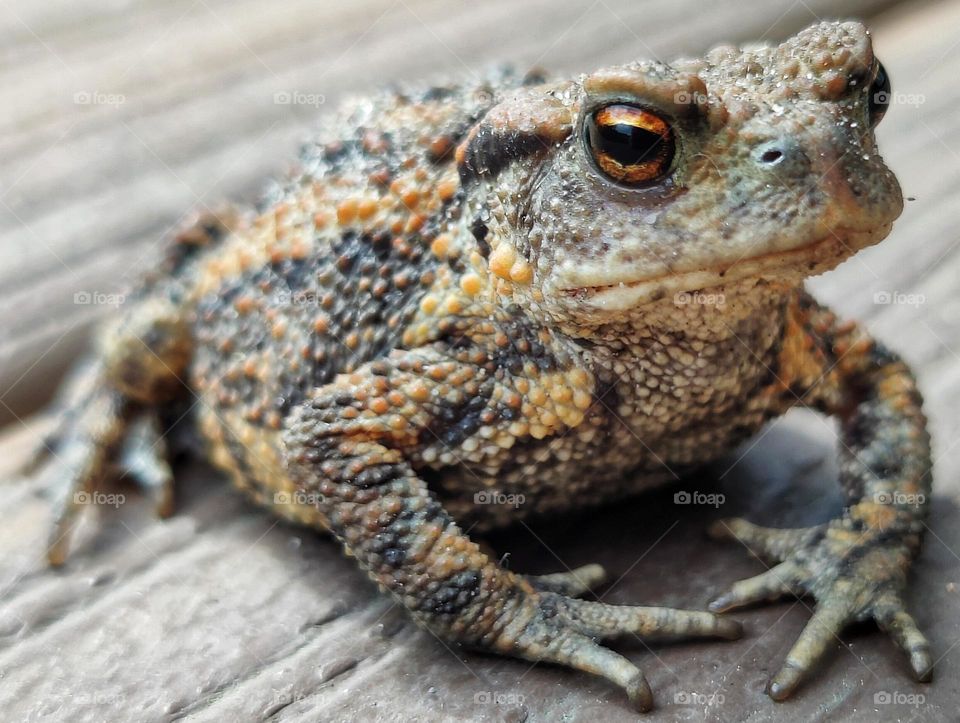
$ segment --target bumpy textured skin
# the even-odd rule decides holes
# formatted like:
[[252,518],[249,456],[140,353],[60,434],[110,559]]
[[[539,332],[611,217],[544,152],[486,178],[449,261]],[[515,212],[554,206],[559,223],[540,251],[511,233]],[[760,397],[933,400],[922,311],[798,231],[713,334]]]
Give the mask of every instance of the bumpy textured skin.
[[[715,459],[795,404],[809,405],[841,419],[841,480],[848,502],[841,518],[809,530],[769,530],[738,519],[717,524],[715,535],[736,538],[780,564],[756,578],[738,583],[712,605],[714,612],[786,594],[811,594],[818,602],[816,613],[769,689],[775,699],[788,695],[849,621],[873,617],[908,652],[918,677],[930,675],[929,649],[900,598],[920,540],[930,486],[930,451],[918,391],[905,364],[854,325],[837,320],[803,291],[802,281],[885,237],[902,207],[899,185],[879,157],[867,115],[866,87],[874,61],[869,35],[858,23],[820,23],[776,47],[717,48],[702,59],[665,64],[643,61],[568,80],[497,75],[479,84],[392,92],[350,104],[303,150],[295,173],[271,187],[259,208],[203,216],[178,236],[120,317],[103,330],[92,358],[71,384],[62,427],[51,441],[63,487],[49,558],[62,563],[79,491],[96,491],[113,461],[127,465],[155,493],[162,513],[172,510],[162,431],[179,409],[191,405],[210,457],[245,493],[284,517],[332,532],[369,575],[441,638],[513,656],[559,663],[604,676],[624,688],[640,710],[652,706],[651,692],[638,668],[596,641],[621,634],[737,637],[739,625],[714,613],[606,605],[573,599],[605,576],[598,566],[532,579],[504,569],[464,533],[622,497]],[[597,172],[583,140],[582,120],[595,106],[615,100],[641,103],[671,118],[679,144],[676,168],[664,182],[640,190],[617,187]]]

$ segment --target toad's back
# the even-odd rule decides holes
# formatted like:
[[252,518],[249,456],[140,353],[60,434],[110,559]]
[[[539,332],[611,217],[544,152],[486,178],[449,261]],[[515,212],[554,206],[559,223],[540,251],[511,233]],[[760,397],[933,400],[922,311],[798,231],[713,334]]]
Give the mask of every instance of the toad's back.
[[310,390],[410,342],[424,343],[451,331],[443,323],[415,322],[414,317],[463,274],[465,261],[452,244],[451,227],[461,219],[463,197],[454,160],[456,145],[499,94],[522,82],[507,73],[471,87],[434,87],[415,96],[397,92],[355,102],[301,151],[299,164],[286,182],[270,188],[255,217],[224,213],[206,223],[206,233],[181,235],[171,251],[164,281],[173,296],[189,299],[196,309],[193,333],[196,341],[187,381],[201,400],[197,414],[199,427],[210,446],[210,458],[230,474],[235,484],[263,501],[273,502],[274,490],[290,489],[279,453],[279,432],[283,418]]

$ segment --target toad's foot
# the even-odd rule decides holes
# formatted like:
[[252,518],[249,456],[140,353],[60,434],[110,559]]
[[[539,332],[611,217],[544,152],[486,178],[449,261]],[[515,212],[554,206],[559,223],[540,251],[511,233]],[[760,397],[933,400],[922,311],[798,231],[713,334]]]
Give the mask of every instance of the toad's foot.
[[[742,627],[738,622],[704,612],[655,607],[623,606],[574,599],[551,592],[540,592],[527,599],[536,605],[524,605],[522,628],[504,652],[530,660],[558,663],[607,678],[624,689],[636,710],[647,711],[653,707],[652,693],[642,672],[624,657],[600,645],[595,641],[631,635],[640,638],[688,638],[701,637],[736,639],[742,635]],[[497,641],[497,647],[502,647],[507,635]]]
[[[722,612],[753,603],[770,601],[786,595],[811,595],[818,601],[816,611],[790,652],[783,666],[768,684],[768,694],[777,701],[788,698],[849,623],[873,618],[907,654],[916,679],[925,682],[931,679],[932,665],[928,642],[907,610],[903,598],[907,573],[913,554],[910,535],[902,531],[892,509],[876,506],[870,511],[854,508],[854,513],[827,524],[801,529],[774,529],[757,526],[742,519],[720,520],[709,529],[715,539],[737,539],[757,555],[780,563],[760,575],[735,583],[730,590],[712,602],[709,609]],[[865,525],[863,519],[868,512],[876,518],[887,515],[879,524]]]
[[159,516],[168,517],[173,511],[173,476],[168,463],[168,452],[157,411],[137,405],[110,385],[102,364],[91,362],[81,365],[68,381],[56,411],[56,429],[47,435],[27,461],[14,474],[34,479],[42,489],[49,490],[54,514],[54,521],[47,545],[47,557],[51,565],[62,565],[66,560],[72,531],[82,511],[91,506],[117,506],[124,500],[123,496],[107,488],[119,476],[127,476],[136,481],[151,499]]
[[122,413],[116,400],[108,392],[102,392],[89,406],[97,415],[95,419],[81,415],[77,426],[67,431],[52,450],[39,476],[50,481],[54,494],[54,523],[47,543],[47,556],[50,564],[57,566],[66,562],[71,534],[80,512],[88,506],[117,506],[123,501],[122,495],[108,491],[107,486],[113,476],[130,476],[151,499],[158,516],[166,517],[173,513],[173,476],[167,461],[167,449],[157,421],[149,412],[131,421]]

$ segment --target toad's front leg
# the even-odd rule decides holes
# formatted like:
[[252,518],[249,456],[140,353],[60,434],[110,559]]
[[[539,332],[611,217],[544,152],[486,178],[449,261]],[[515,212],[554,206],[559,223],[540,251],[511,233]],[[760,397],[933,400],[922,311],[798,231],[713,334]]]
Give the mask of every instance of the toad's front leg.
[[411,449],[436,441],[446,425],[464,423],[455,410],[476,409],[475,398],[487,399],[489,413],[481,415],[488,425],[497,425],[495,399],[505,399],[509,378],[501,367],[468,362],[478,356],[469,351],[456,354],[439,348],[397,353],[318,389],[309,400],[291,414],[285,434],[286,456],[290,472],[300,491],[314,496],[330,527],[346,549],[381,587],[389,591],[425,626],[442,639],[521,658],[564,665],[605,677],[624,689],[637,709],[650,710],[653,697],[641,671],[624,657],[598,644],[595,640],[623,635],[739,637],[740,625],[709,613],[650,607],[617,606],[574,599],[558,592],[577,592],[566,578],[538,585],[497,565],[460,529],[407,460]]
[[929,681],[932,666],[929,645],[905,606],[904,597],[908,570],[919,549],[930,497],[931,475],[930,446],[915,380],[903,362],[852,324],[839,324],[833,315],[804,294],[795,301],[789,315],[778,377],[801,401],[840,418],[842,427],[840,476],[847,502],[842,517],[814,528],[781,530],[759,527],[741,519],[717,522],[711,530],[716,537],[737,539],[762,557],[780,562],[763,574],[740,582],[710,605],[719,612],[789,594],[814,596],[818,609],[767,689],[777,701],[788,697],[850,622],[873,618],[908,655],[917,680]]

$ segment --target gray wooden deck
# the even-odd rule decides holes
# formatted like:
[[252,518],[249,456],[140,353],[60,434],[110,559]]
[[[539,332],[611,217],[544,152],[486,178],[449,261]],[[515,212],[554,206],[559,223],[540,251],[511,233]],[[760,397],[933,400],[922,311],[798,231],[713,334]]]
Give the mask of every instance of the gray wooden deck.
[[[33,414],[108,304],[75,302],[117,292],[134,279],[163,235],[191,209],[229,197],[250,198],[266,175],[281,169],[325,104],[386,82],[466,73],[503,61],[575,71],[643,55],[694,53],[719,40],[778,39],[820,17],[854,16],[868,19],[899,98],[879,129],[881,148],[912,199],[889,239],[812,284],[818,295],[901,351],[919,372],[934,435],[937,482],[929,535],[912,584],[912,604],[939,657],[934,684],[915,686],[891,643],[870,627],[852,632],[795,700],[776,706],[762,689],[809,616],[808,605],[791,602],[737,614],[749,635],[735,643],[621,646],[647,672],[660,708],[646,720],[956,720],[960,699],[960,307],[960,82],[960,3],[782,0],[701,3],[600,0],[465,3],[448,0],[363,0],[347,3],[192,0],[8,0],[0,5],[0,396],[0,479],[4,479],[46,422]],[[0,714],[4,721],[327,720],[634,720],[618,690],[584,675],[451,649],[413,626],[326,538],[276,521],[247,504],[206,467],[184,468],[179,515],[161,524],[131,489],[126,503],[81,531],[69,566],[49,571],[41,558],[50,508],[37,486],[16,481],[0,485]],[[622,578],[602,593],[609,602],[700,606],[728,583],[760,569],[739,550],[706,542],[701,532],[712,517],[735,514],[773,525],[811,524],[837,512],[833,426],[816,416],[798,412],[686,487],[725,493],[726,504],[679,517],[670,490],[639,499],[635,506],[509,531],[491,541],[518,570],[547,572],[597,561]],[[876,693],[925,696],[919,706],[877,704]],[[313,94],[318,106],[276,104],[282,92]],[[721,694],[712,705],[684,705],[682,694]],[[499,705],[481,702],[484,691],[513,697]]]

